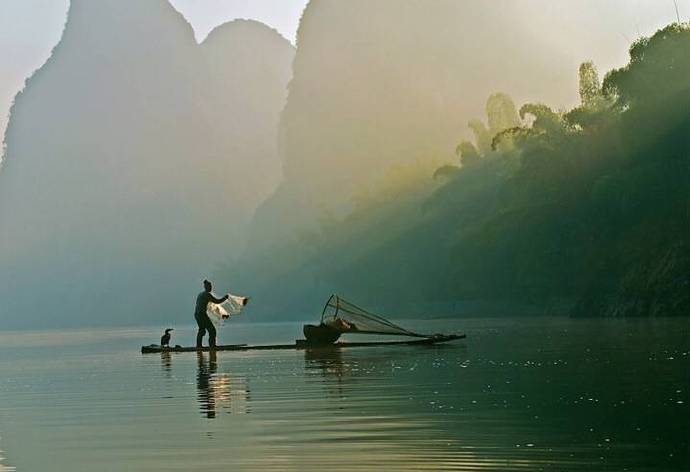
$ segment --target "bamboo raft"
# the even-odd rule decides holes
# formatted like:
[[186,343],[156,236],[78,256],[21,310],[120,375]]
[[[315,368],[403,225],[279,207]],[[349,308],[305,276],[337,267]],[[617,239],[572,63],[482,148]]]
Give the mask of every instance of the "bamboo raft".
[[[252,345],[245,344],[223,345],[216,346],[213,351],[245,351],[268,350],[281,350],[334,349],[357,347],[392,346],[428,346],[466,338],[465,334],[453,334],[451,335],[440,335],[418,339],[411,340],[389,341],[353,342],[338,342],[330,344],[314,343],[307,342],[306,340],[298,340],[294,343],[290,344]],[[208,352],[212,349],[207,346],[201,348],[177,346],[171,347],[166,347],[158,345],[141,346],[141,354],[169,352]]]
[[[465,334],[422,334],[405,329],[380,316],[359,307],[337,295],[333,294],[328,299],[322,311],[319,325],[307,324],[303,326],[303,333],[306,339],[297,340],[292,344],[250,345],[246,344],[222,345],[216,346],[212,349],[208,347],[188,347],[178,346],[170,347],[152,344],[141,348],[142,354],[153,353],[178,352],[238,351],[275,350],[323,350],[356,347],[395,346],[429,346],[465,338]],[[337,341],[342,334],[357,334],[407,336],[415,339],[384,341],[354,342]]]

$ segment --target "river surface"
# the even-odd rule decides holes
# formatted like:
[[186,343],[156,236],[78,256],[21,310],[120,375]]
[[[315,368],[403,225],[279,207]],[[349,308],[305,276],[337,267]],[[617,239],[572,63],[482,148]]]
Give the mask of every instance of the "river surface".
[[[690,463],[690,340],[687,320],[586,320],[515,318],[510,319],[403,321],[404,326],[421,330],[467,332],[468,339],[437,347],[368,347],[315,352],[301,350],[140,355],[140,345],[157,342],[162,328],[149,328],[0,333],[0,471],[215,471],[228,470],[293,471],[450,470],[483,471],[688,471]],[[300,324],[232,324],[220,330],[222,342],[283,343],[299,338]],[[172,344],[191,344],[195,335],[192,326],[178,327]]]

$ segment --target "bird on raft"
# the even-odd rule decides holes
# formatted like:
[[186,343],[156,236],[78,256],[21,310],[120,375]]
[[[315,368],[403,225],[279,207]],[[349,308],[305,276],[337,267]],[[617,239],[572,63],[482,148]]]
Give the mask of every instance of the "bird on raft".
[[170,332],[175,330],[171,328],[167,328],[161,338],[160,343],[161,346],[164,346],[169,347],[170,339],[171,341],[171,336]]

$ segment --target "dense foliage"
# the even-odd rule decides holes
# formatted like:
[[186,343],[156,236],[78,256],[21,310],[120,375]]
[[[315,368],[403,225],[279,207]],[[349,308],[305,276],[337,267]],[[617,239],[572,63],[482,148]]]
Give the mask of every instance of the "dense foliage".
[[386,190],[358,198],[355,211],[342,220],[324,219],[320,232],[304,234],[295,242],[244,263],[242,272],[255,274],[246,289],[281,297],[287,309],[297,309],[331,291],[346,293],[372,306],[412,312],[433,307],[435,312],[528,311],[570,313],[576,316],[640,316],[687,315],[690,311],[690,25],[673,24],[631,45],[629,65],[606,74],[602,84],[592,63],[579,67],[581,105],[567,112],[556,111],[543,104],[526,104],[517,111],[509,96],[495,93],[487,102],[487,124],[477,120],[468,124],[476,139],[458,144],[458,166],[445,166],[433,171],[419,164],[413,178],[399,167],[397,185],[383,185]]

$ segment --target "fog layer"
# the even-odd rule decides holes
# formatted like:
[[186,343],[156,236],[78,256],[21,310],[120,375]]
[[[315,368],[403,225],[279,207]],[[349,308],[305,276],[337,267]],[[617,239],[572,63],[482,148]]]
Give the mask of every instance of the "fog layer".
[[226,256],[241,248],[246,226],[257,204],[275,189],[281,171],[276,148],[278,116],[284,104],[294,48],[276,32],[257,22],[236,21],[217,27],[201,45],[196,44],[190,24],[165,1],[130,2],[73,0],[62,39],[46,64],[34,74],[13,104],[6,140],[7,149],[0,178],[0,291],[2,319],[25,324],[47,315],[45,309],[36,309],[37,297],[49,305],[50,320],[42,320],[42,324],[71,324],[84,320],[123,323],[186,318],[199,280],[211,271],[220,252]]

